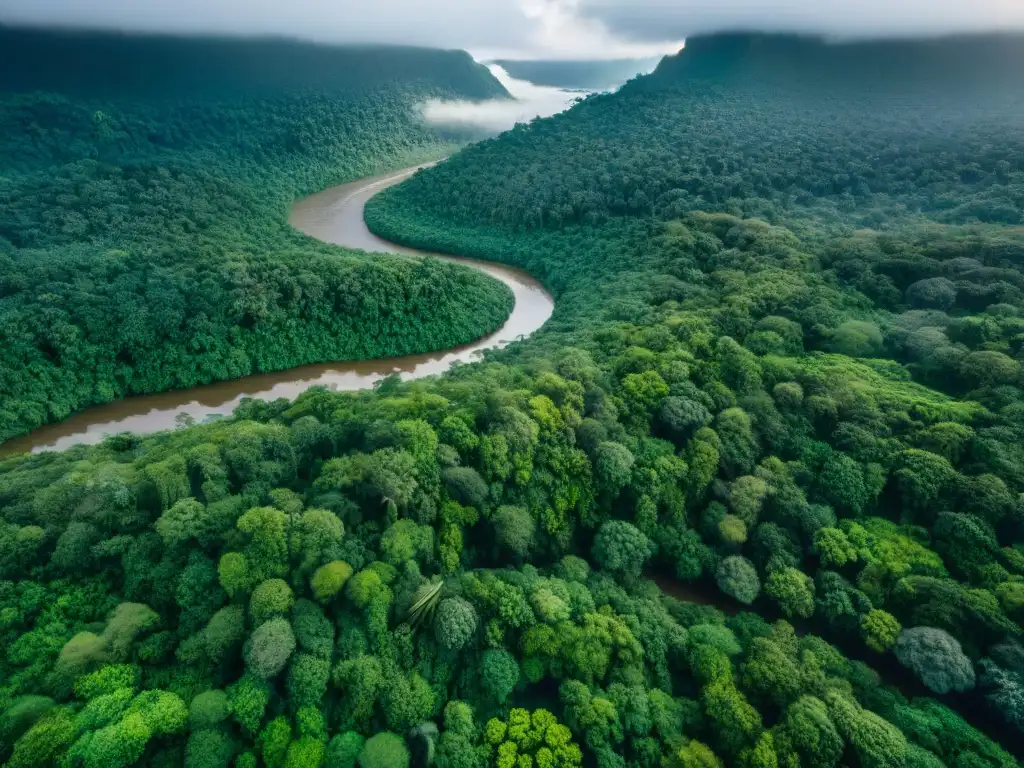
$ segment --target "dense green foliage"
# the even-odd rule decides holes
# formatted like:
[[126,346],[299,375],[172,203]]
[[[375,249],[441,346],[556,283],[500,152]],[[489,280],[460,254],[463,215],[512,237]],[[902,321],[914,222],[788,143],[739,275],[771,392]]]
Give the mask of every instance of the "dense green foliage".
[[0,26],[0,51],[7,65],[0,72],[0,87],[4,91],[45,91],[93,96],[99,95],[132,96],[150,100],[157,94],[180,96],[199,93],[237,96],[281,95],[282,91],[318,91],[332,93],[375,92],[403,84],[442,90],[473,100],[507,96],[501,85],[466,52],[382,45],[347,46],[319,45],[280,38],[249,38],[185,37],[26,29]]
[[487,97],[501,93],[500,85],[462,52],[331,48],[280,42],[201,41],[0,31],[0,333],[0,441],[88,406],[133,394],[164,391],[314,362],[380,358],[443,349],[476,339],[501,325],[512,306],[507,289],[482,275],[443,264],[388,257],[371,260],[312,242],[286,226],[287,209],[297,195],[443,153],[455,137],[435,134],[414,117],[415,103],[429,96]]
[[[866,765],[1015,765],[1013,759],[947,708],[927,699],[907,699],[818,637],[746,612],[734,617],[665,597],[650,583],[622,577],[647,555],[644,535],[592,496],[586,476],[565,475],[559,492],[552,469],[573,459],[570,435],[583,428],[583,380],[598,369],[579,366],[568,379],[551,372],[521,378],[499,363],[431,384],[419,383],[389,393],[339,394],[313,389],[293,404],[249,405],[242,421],[204,425],[145,439],[111,438],[102,447],[7,460],[0,485],[5,520],[3,642],[2,756],[12,765],[129,765],[404,766],[434,763],[440,766],[601,766],[835,765],[847,749]],[[440,442],[460,434],[501,445],[516,437],[515,424],[528,431],[515,453],[521,479],[495,480],[479,511],[452,500],[439,478],[453,459],[492,478],[505,471],[473,446]],[[544,567],[506,567],[519,556],[495,543],[500,500],[554,504],[574,487],[576,500],[541,515],[553,536],[534,543]],[[593,544],[596,571],[557,542],[583,541],[601,518]],[[436,599],[437,609],[414,627],[411,616],[426,599]],[[525,388],[488,391],[512,375]],[[568,367],[586,361],[578,350]]]
[[[559,343],[583,349],[602,372],[603,397],[588,395],[576,442],[592,457],[595,497],[660,545],[656,561],[682,579],[712,582],[735,600],[798,621],[809,620],[851,650],[893,654],[935,692],[973,690],[992,705],[993,717],[1020,728],[1016,706],[1024,669],[997,649],[1019,640],[1024,577],[1021,430],[1024,237],[1024,173],[1019,92],[1024,43],[1014,37],[833,46],[795,38],[729,36],[691,42],[686,51],[612,95],[591,97],[563,116],[531,123],[475,147],[373,201],[367,214],[374,229],[414,244],[485,257],[501,256],[545,278],[559,296],[546,347],[527,358],[547,358],[561,371]],[[679,488],[670,493],[650,488],[652,470]]]
[[[1021,368],[1024,237],[1009,225],[946,225],[940,204],[910,208],[910,201],[1008,197],[1020,214],[1018,134],[997,132],[978,145],[979,125],[1005,126],[994,107],[947,123],[942,152],[926,140],[947,110],[946,102],[905,101],[879,88],[877,110],[773,83],[774,110],[746,73],[702,83],[667,63],[651,78],[463,152],[378,199],[368,212],[373,228],[411,243],[509,261],[542,276],[557,295],[556,314],[539,335],[433,381],[385,382],[372,392],[308,391],[294,402],[246,402],[231,420],[144,438],[116,436],[95,447],[0,462],[0,540],[2,757],[12,765],[106,765],[381,766],[818,767],[1010,766],[1022,732],[1024,563]],[[643,158],[691,163],[693,188],[714,189],[728,175],[757,168],[715,162],[737,148],[776,148],[764,172],[781,184],[770,224],[731,203],[655,188],[680,183]],[[911,168],[936,168],[940,181],[904,179],[885,161],[867,164],[880,188],[840,201],[825,180],[854,147],[887,137]],[[549,215],[581,180],[600,192],[632,184],[676,201],[670,208],[595,204],[598,216]],[[675,600],[642,577],[652,567],[719,599],[726,611]],[[715,110],[732,135],[690,120],[700,110]],[[591,167],[585,157],[596,147],[622,167]],[[987,178],[983,170],[994,155],[1010,165]],[[943,169],[956,156],[982,174]],[[682,55],[712,54],[715,44],[701,42]],[[861,229],[869,209],[886,231]],[[811,58],[827,76],[828,48]]]
[[[467,224],[490,223],[511,229],[554,228],[580,223],[593,225],[624,216],[652,215],[669,220],[691,210],[719,211],[788,225],[811,208],[819,226],[846,232],[853,227],[881,227],[888,220],[920,212],[945,223],[1021,224],[1022,190],[1019,78],[1024,62],[1019,37],[918,43],[909,55],[896,42],[837,47],[777,37],[693,39],[681,55],[665,59],[653,75],[633,81],[616,94],[590,97],[566,115],[519,126],[508,135],[476,147],[470,159],[450,164],[429,175],[436,190],[444,189],[448,214]],[[443,201],[436,195],[420,201],[427,208]]]

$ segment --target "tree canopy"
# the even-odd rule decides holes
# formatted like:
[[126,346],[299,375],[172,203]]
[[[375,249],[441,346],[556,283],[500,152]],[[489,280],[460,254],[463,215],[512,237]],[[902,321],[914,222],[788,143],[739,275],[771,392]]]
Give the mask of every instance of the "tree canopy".
[[905,64],[883,83],[875,44],[830,49],[814,42],[732,37],[694,43],[648,78],[470,148],[375,199],[367,214],[374,230],[412,245],[502,261],[531,270],[556,294],[557,311],[543,331],[439,377],[348,394],[314,387],[293,401],[245,402],[230,419],[149,436],[115,435],[94,446],[0,460],[0,759],[13,766],[158,764],[470,766],[1013,766],[1022,731],[1024,414],[1019,362],[1024,344],[1019,130],[1019,86],[1008,99],[1005,78],[972,41],[942,41],[958,68],[940,67],[946,90],[937,98],[926,65],[939,67],[930,43],[901,43]]

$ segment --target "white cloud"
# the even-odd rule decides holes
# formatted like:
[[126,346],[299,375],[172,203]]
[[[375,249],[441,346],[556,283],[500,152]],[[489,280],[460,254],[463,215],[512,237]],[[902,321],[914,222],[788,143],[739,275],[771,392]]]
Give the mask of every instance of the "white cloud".
[[472,126],[495,132],[509,129],[519,122],[527,122],[535,117],[547,117],[563,111],[573,104],[581,93],[537,85],[510,77],[500,66],[491,64],[489,69],[512,96],[513,100],[502,99],[479,102],[430,100],[421,107],[424,118],[433,124],[451,126]]

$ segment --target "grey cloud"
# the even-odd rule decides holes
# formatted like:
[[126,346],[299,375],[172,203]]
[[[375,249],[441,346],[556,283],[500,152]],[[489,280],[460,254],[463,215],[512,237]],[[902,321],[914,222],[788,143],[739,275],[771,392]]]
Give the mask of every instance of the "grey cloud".
[[32,23],[154,31],[281,35],[335,42],[377,42],[466,49],[484,59],[515,58],[642,58],[676,51],[683,37],[701,32],[742,29],[747,30],[819,32],[849,37],[1024,28],[1024,0],[0,0],[0,23]]
[[621,44],[601,21],[581,18],[576,11],[580,0],[0,0],[0,22],[27,23],[189,33],[270,34],[333,42],[375,42],[466,49],[486,59],[528,57],[557,58],[622,58],[660,54],[679,48],[677,44]]
[[578,12],[582,17],[603,23],[621,36],[633,40],[661,40],[710,32],[736,30],[818,33],[837,38],[889,37],[1024,29],[1024,0],[593,0],[579,0]]
[[488,67],[513,98],[478,102],[431,100],[420,106],[424,119],[437,125],[460,126],[471,126],[494,132],[509,129],[519,122],[528,122],[535,117],[547,117],[565,110],[577,100],[582,94],[552,87],[540,86],[510,77],[500,66],[492,64]]

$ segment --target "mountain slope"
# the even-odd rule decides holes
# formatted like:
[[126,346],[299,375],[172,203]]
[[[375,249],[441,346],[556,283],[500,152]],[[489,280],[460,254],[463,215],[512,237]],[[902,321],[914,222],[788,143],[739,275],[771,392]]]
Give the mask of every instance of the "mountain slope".
[[[709,474],[683,481],[688,509],[685,523],[671,524],[664,508],[639,492],[613,509],[659,541],[661,565],[685,581],[711,581],[727,595],[771,613],[771,600],[790,618],[802,617],[853,655],[866,642],[871,658],[951,697],[943,699],[1007,746],[1020,743],[1024,722],[1004,709],[1023,671],[1004,654],[1004,643],[1019,649],[1024,617],[1009,598],[1024,571],[1018,555],[1024,536],[1017,496],[1024,488],[1019,412],[1024,402],[1024,154],[1020,67],[1024,37],[835,46],[796,37],[727,36],[698,42],[614,94],[593,97],[564,114],[523,126],[467,150],[375,200],[367,212],[371,229],[416,246],[509,261],[544,277],[558,294],[554,325],[541,361],[561,371],[559,343],[587,350],[616,393],[612,418],[593,396],[597,435],[611,435],[610,422],[673,441],[690,467],[710,465]],[[931,641],[956,651],[927,663],[918,652]],[[932,662],[961,670],[960,682],[928,675]],[[736,747],[721,733],[714,745],[726,760],[739,759]],[[721,557],[709,564],[695,550],[697,540]],[[870,635],[876,619],[889,627],[887,641]],[[903,729],[908,723],[885,707],[878,712]],[[632,421],[640,400],[651,420]],[[910,727],[905,737],[931,750]],[[767,704],[766,721],[784,714]]]
[[727,34],[692,38],[681,53],[663,58],[652,77],[638,87],[673,87],[695,80],[712,79],[776,84],[788,89],[818,85],[823,88],[854,87],[866,89],[877,95],[904,91],[932,96],[942,90],[958,101],[970,95],[962,89],[991,89],[1020,87],[1024,62],[1020,34],[1001,34],[953,36],[921,40],[914,39],[846,42],[831,42],[812,36],[760,34]]
[[[618,94],[592,97],[562,116],[518,128],[498,141],[484,142],[431,175],[446,191],[444,214],[464,221],[487,222],[515,228],[552,227],[630,215],[675,216],[688,209],[738,211],[775,221],[806,215],[838,225],[852,207],[862,226],[876,226],[891,218],[921,215],[952,223],[979,221],[1019,224],[1024,206],[1021,163],[1024,67],[1019,67],[1021,38],[946,40],[952,62],[974,62],[953,78],[947,68],[931,71],[940,43],[833,45],[799,38],[725,37],[693,41],[676,58],[667,58],[652,75],[638,79]],[[949,82],[945,95],[935,96],[935,85]],[[874,62],[869,69],[858,68],[861,61]],[[864,86],[851,87],[853,76]]]
[[37,90],[80,95],[132,96],[145,99],[216,94],[221,96],[303,90],[344,92],[369,91],[399,85],[445,90],[463,99],[478,100],[508,96],[503,87],[465,52],[394,46],[354,46],[320,45],[284,39],[201,38],[25,29],[0,26],[0,90],[17,92]]

